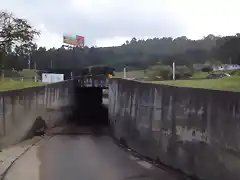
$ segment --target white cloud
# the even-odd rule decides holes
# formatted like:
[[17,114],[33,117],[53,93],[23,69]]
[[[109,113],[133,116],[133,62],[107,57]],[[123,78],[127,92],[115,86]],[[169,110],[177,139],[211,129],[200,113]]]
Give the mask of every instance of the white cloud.
[[60,34],[52,33],[47,30],[44,25],[45,24],[40,24],[36,26],[36,30],[37,29],[41,32],[41,36],[36,38],[36,42],[38,45],[39,46],[44,46],[48,48],[54,47],[59,48],[63,43],[62,35]]
[[114,38],[98,39],[96,41],[96,45],[99,47],[105,47],[114,46],[118,46],[123,44],[127,41],[125,40],[129,40],[132,38],[128,37],[112,37]]
[[240,4],[237,0],[220,1],[214,0],[203,0],[199,1],[189,0],[103,0],[47,0],[38,1],[20,0],[8,0],[1,3],[1,7],[14,13],[18,16],[27,18],[35,26],[43,32],[40,39],[37,44],[49,47],[53,46],[58,47],[62,45],[62,34],[76,34],[85,36],[87,45],[107,46],[114,45],[120,45],[134,37],[140,38],[149,37],[157,37],[170,36],[174,37],[184,35],[192,39],[200,38],[209,34],[226,35],[234,34],[240,32],[240,24],[237,22],[240,15],[238,8]]

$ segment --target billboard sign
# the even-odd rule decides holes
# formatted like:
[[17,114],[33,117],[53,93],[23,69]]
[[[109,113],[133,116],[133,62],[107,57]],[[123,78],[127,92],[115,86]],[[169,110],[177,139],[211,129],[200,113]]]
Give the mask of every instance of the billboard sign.
[[83,48],[84,46],[84,37],[82,36],[77,36],[79,35],[74,36],[70,36],[64,35],[63,38],[63,43],[70,45],[71,45]]

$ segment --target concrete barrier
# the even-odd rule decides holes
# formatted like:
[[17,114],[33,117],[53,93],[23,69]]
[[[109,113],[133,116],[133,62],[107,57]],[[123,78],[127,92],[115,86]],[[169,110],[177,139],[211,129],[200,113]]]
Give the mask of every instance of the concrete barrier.
[[67,118],[71,113],[72,100],[74,91],[74,84],[72,80],[51,84],[44,86],[27,88],[23,89],[7,91],[0,92],[0,148],[10,145],[14,144],[24,139],[28,135],[32,128],[36,118],[40,116],[46,123],[49,128],[50,128],[58,123],[62,120]]
[[115,138],[124,143],[141,154],[168,166],[182,171],[185,173],[202,179],[211,180],[219,179],[224,180],[240,180],[240,93],[211,90],[189,88],[175,87],[164,85],[151,84],[125,80],[121,79],[111,79],[109,83],[109,116],[111,125]]
[[[45,86],[34,87],[16,90],[6,91],[0,92],[0,149],[7,146],[17,143],[20,141],[34,136],[35,132],[47,126],[49,128],[55,126],[63,120],[65,121],[76,122],[82,125],[108,124],[107,118],[108,114],[106,108],[102,106],[102,86],[98,87],[97,83],[102,81],[102,75],[100,79],[92,78],[96,82],[92,84],[97,86],[95,87],[86,87],[86,84],[82,83],[85,79],[82,77],[57,83],[45,85]],[[38,132],[40,135],[42,132]]]

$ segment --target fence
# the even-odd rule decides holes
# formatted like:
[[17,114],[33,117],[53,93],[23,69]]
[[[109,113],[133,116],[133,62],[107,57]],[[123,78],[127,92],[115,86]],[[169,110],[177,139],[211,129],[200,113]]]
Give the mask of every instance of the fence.
[[0,92],[0,147],[20,141],[27,133],[35,121],[38,116],[40,116],[46,121],[48,126],[50,127],[56,124],[60,120],[67,116],[71,113],[71,109],[72,101],[74,93],[74,85],[72,80],[71,80],[61,82],[47,85],[16,90],[6,91]]
[[240,94],[238,93],[210,90],[174,87],[164,85],[143,83],[119,79],[112,79],[109,83],[109,116],[114,135],[118,139],[134,150],[147,157],[184,172],[202,179],[211,180],[217,179],[228,180],[226,179],[236,180],[240,179]]

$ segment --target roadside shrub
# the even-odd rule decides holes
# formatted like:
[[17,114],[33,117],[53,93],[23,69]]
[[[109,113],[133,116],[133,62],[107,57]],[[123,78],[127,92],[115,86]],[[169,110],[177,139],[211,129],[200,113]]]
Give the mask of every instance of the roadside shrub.
[[209,66],[204,67],[202,68],[202,72],[208,72],[209,73],[213,71],[213,68]]

